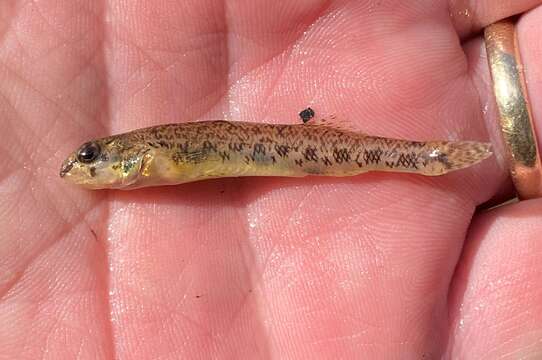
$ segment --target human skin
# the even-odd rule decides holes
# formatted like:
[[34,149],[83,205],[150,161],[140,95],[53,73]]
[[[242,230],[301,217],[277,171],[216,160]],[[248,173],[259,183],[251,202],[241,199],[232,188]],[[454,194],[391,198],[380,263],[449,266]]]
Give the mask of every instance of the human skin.
[[[478,205],[505,199],[513,195],[496,123],[495,108],[480,29],[493,21],[525,11],[517,27],[535,118],[542,122],[542,33],[542,1],[524,0],[443,1],[439,0],[325,1],[167,1],[5,0],[0,2],[0,253],[0,359],[204,359],[208,358],[245,359],[497,359],[542,357],[542,202],[533,200],[475,213]],[[371,173],[353,178],[255,178],[214,180],[186,185],[128,191],[88,191],[66,184],[58,175],[60,164],[69,152],[88,139],[161,123],[216,119],[286,123],[300,122],[297,113],[309,104],[318,115],[333,114],[369,134],[412,139],[492,140],[496,156],[470,169],[434,179],[412,175]]]

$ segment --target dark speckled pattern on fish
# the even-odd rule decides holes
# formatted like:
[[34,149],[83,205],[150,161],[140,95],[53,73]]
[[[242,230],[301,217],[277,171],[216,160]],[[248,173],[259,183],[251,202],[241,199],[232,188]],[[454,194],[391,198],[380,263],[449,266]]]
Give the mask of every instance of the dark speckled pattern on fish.
[[210,178],[245,176],[302,176],[311,175],[334,176],[350,176],[369,171],[383,171],[406,172],[434,176],[470,166],[488,157],[491,153],[489,144],[469,141],[452,142],[440,141],[421,142],[370,136],[350,130],[343,130],[326,124],[316,123],[285,125],[220,121],[206,121],[180,124],[160,125],[102,139],[96,141],[114,145],[121,151],[120,160],[139,159],[129,154],[136,153],[147,158],[140,164],[142,176],[129,186],[136,187],[182,183]]

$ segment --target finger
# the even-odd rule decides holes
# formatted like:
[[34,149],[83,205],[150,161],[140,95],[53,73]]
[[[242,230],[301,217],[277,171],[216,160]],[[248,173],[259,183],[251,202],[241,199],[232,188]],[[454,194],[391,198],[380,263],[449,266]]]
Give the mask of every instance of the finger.
[[451,358],[471,359],[524,358],[538,358],[542,353],[542,301],[542,264],[539,260],[542,256],[542,243],[539,238],[542,231],[542,200],[538,199],[519,203],[500,208],[481,215],[473,222],[461,260],[458,265],[450,295],[451,339],[448,351]]
[[525,12],[541,4],[542,0],[450,0],[450,15],[459,35],[463,38],[471,36],[479,31],[484,27],[499,20],[518,14]]
[[524,67],[526,77],[527,89],[531,106],[533,118],[535,122],[535,129],[539,145],[542,145],[542,96],[540,95],[542,90],[542,66],[540,60],[542,57],[542,31],[540,26],[542,19],[542,7],[538,7],[522,17],[518,24],[518,34],[520,51]]
[[[493,197],[493,201],[498,201],[514,196],[515,192],[508,174],[508,166],[506,156],[506,150],[502,138],[497,107],[484,43],[481,38],[476,38],[464,43],[464,49],[468,59],[470,76],[479,96],[480,108],[494,148],[496,161],[500,169],[497,173],[499,186]],[[520,50],[524,65],[528,94],[533,111],[533,119],[538,140],[540,143],[542,123],[542,102],[539,98],[542,91],[542,70],[537,60],[542,53],[542,42],[538,39],[542,34],[541,28],[537,25],[542,19],[542,7],[538,7],[522,17],[517,26]]]

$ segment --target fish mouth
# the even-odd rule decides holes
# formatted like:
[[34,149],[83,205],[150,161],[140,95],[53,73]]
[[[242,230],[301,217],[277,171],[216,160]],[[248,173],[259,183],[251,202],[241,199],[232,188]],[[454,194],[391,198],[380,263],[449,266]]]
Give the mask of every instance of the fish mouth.
[[60,175],[61,178],[65,177],[73,167],[74,163],[74,160],[68,159],[62,164],[59,175]]

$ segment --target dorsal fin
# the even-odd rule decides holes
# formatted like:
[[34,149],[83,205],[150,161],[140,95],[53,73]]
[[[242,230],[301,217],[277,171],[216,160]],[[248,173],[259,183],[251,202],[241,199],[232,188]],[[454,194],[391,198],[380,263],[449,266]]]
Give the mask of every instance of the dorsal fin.
[[340,120],[334,115],[330,115],[325,118],[315,118],[315,111],[311,107],[307,107],[299,113],[299,115],[304,124],[308,126],[315,126],[326,127],[342,131],[346,131],[353,132],[360,134],[366,135],[354,126],[351,122],[344,120]]
[[326,118],[312,119],[304,124],[307,126],[317,126],[326,127],[338,130],[345,131],[353,132],[357,133],[364,134],[350,122],[345,120],[341,120],[337,119],[334,115],[331,115]]

